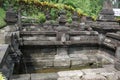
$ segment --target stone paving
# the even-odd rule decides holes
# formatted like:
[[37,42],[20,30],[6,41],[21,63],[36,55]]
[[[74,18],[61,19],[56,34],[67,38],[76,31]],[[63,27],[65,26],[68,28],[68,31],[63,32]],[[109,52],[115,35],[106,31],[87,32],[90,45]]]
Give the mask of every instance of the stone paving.
[[103,68],[91,69],[76,70],[66,71],[62,71],[55,73],[39,73],[27,74],[23,75],[25,74],[20,75],[16,75],[12,76],[12,80],[120,80],[120,72],[116,70],[115,70],[113,65],[107,65],[107,66]]

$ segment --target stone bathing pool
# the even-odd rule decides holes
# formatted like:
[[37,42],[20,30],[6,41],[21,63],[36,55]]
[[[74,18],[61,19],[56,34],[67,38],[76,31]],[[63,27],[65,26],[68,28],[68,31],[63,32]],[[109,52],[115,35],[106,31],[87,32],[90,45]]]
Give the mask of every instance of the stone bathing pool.
[[[78,46],[76,47],[72,46],[67,49],[65,48],[66,49],[60,48],[62,49],[57,50],[57,47],[53,46],[47,47],[43,47],[45,48],[38,46],[26,46],[22,47],[21,51],[22,51],[24,57],[23,60],[24,61],[26,65],[26,70],[24,63],[22,63],[18,66],[21,66],[20,70],[14,70],[17,71],[19,73],[25,73],[27,70],[27,73],[40,72],[46,72],[47,74],[47,70],[49,72],[56,72],[66,70],[71,70],[89,68],[102,68],[104,64],[105,65],[113,64],[114,62],[114,57],[108,54],[113,54],[114,52],[115,51],[111,49],[110,51],[106,50],[101,48],[93,47],[93,45],[89,46],[89,47],[84,45],[84,47],[82,46]],[[59,52],[59,54],[56,53]]]
[[[23,56],[21,60],[20,64],[16,64],[14,69],[14,73],[12,77],[13,80],[21,79],[34,80],[90,80],[88,79],[93,80],[95,77],[95,80],[106,80],[113,79],[113,76],[117,75],[116,76],[115,80],[117,80],[118,76],[118,71],[114,68],[115,56],[116,52],[115,45],[118,40],[117,40],[113,37],[108,36],[111,34],[114,35],[116,34],[112,33],[108,34],[105,36],[100,40],[99,36],[100,36],[97,32],[91,31],[80,31],[79,34],[75,33],[73,35],[69,36],[69,38],[66,42],[57,41],[55,37],[54,39],[52,35],[52,40],[49,40],[51,36],[46,33],[45,37],[42,36],[42,41],[39,35],[44,35],[45,34],[37,33],[21,32],[21,37],[22,41],[19,47],[19,48],[23,55],[21,56]],[[35,36],[32,35],[34,34]]]
[[[33,26],[25,26],[21,31],[9,32],[6,35],[5,40],[6,38],[6,43],[10,45],[10,51],[8,51],[9,55],[12,57],[14,66],[10,70],[8,66],[8,72],[12,71],[13,75],[8,75],[8,78],[12,79],[13,80],[95,80],[113,80],[114,76],[116,77],[115,80],[119,80],[119,52],[120,38],[119,40],[120,35],[119,32],[115,33],[109,33],[103,34],[96,31],[87,31],[85,30],[81,31],[67,30],[69,29],[63,27],[61,28],[57,27],[56,31],[46,31],[48,30],[42,31],[31,31],[30,29],[33,29]],[[4,74],[6,74],[7,76],[7,71],[4,70],[6,64],[3,64],[2,66]],[[29,29],[30,30],[25,29],[29,27]]]
[[[50,20],[46,20],[46,22],[41,25],[39,24],[24,23],[23,24],[19,13],[19,19],[17,19],[16,14],[12,12],[7,12],[7,19],[6,19],[8,26],[10,30],[7,29],[5,32],[5,43],[7,44],[1,44],[0,47],[0,51],[2,56],[0,56],[0,71],[5,75],[8,80],[120,80],[120,29],[119,22],[118,22],[114,20],[113,12],[109,7],[106,11],[107,6],[104,11],[104,7],[100,14],[102,17],[98,20],[94,22],[95,21],[86,21],[85,24],[80,23],[78,19],[79,18],[78,16],[74,14],[72,18],[73,22],[70,24],[66,23],[66,14],[65,12],[61,12],[58,17],[58,22],[52,24],[51,25]],[[18,26],[15,25],[18,24]],[[107,13],[110,12],[112,13]]]
[[[8,76],[11,80],[91,80],[100,80],[114,80],[113,77],[116,80],[119,80],[119,62],[116,62],[117,57],[119,57],[119,49],[118,45],[120,44],[119,41],[119,33],[108,33],[104,35],[102,35],[99,33],[95,31],[78,31],[72,32],[62,33],[47,31],[42,32],[32,31],[34,32],[28,31],[19,31],[21,32],[10,33],[12,34],[8,33],[6,36],[6,42],[10,42],[11,46],[7,47],[9,48],[5,53],[7,53],[13,58],[14,62],[14,66],[12,69],[8,68],[9,71],[9,69],[14,72],[13,73],[10,77]],[[4,65],[6,65],[8,59],[10,62],[9,58],[4,61],[3,59],[2,63],[6,63],[1,66],[5,72],[6,76],[7,71]],[[20,57],[12,54],[15,53],[18,55],[22,55]],[[5,49],[0,49],[3,50]]]

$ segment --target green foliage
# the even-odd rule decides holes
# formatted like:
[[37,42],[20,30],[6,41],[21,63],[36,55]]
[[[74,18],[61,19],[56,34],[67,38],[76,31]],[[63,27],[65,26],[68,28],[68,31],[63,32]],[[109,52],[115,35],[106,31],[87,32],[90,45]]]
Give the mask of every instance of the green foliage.
[[2,0],[2,8],[5,10],[7,10],[10,6],[14,8],[14,9],[18,9],[19,5],[17,2],[19,0]]
[[63,4],[69,5],[75,8],[78,7],[72,2],[74,1],[68,1],[70,2],[66,2]]
[[103,0],[90,0],[90,8],[92,9],[90,13],[90,16],[97,16],[100,11],[102,8]]
[[6,25],[5,18],[5,12],[1,7],[0,10],[0,28],[4,27]]
[[52,24],[56,24],[58,22],[54,20],[50,20],[51,25]]
[[24,16],[28,18],[26,18],[21,21],[25,22],[32,23],[32,22],[37,23],[42,23],[46,21],[46,18],[44,14],[40,12],[38,12],[38,14],[27,15],[27,13],[24,13]]
[[78,13],[84,15],[93,17],[97,17],[100,10],[101,10],[102,6],[102,4],[104,0],[65,0],[65,4],[70,5],[76,9]]
[[50,15],[51,15],[53,20],[56,19],[58,10],[63,9],[68,10],[66,11],[71,11],[68,13],[74,12],[74,11],[78,12],[80,16],[84,15],[85,16],[89,16],[95,19],[97,18],[98,14],[102,7],[102,4],[104,0],[2,0],[3,3],[3,7],[6,11],[10,5],[11,3],[13,7],[14,5],[14,9],[17,10],[20,6],[22,10],[22,14],[25,15],[31,15],[35,14],[35,15],[39,12],[46,12],[48,10],[50,11]]
[[50,14],[51,17],[54,21],[57,17],[57,13],[58,13],[56,9],[51,9]]
[[67,19],[68,24],[69,23],[72,23],[72,18],[71,17]]
[[65,16],[69,17],[67,18],[72,17],[72,13],[71,13],[68,11],[67,10],[67,15]]
[[66,17],[67,15],[67,21],[68,23],[72,23],[72,15],[68,10],[67,13]]
[[46,21],[46,18],[44,14],[43,13],[39,13],[38,16],[38,20],[39,18],[40,23],[42,23]]
[[[23,3],[25,3],[25,5],[21,4],[24,6],[28,6],[26,4],[26,3],[30,5],[28,5],[29,7],[29,8],[26,7],[27,9],[27,11],[32,11],[28,13],[34,12],[35,8],[32,10],[28,10],[29,9],[33,9],[31,8],[35,6],[34,5],[36,6],[37,5],[39,5],[39,7],[37,6],[37,8],[42,11],[45,12],[45,9],[47,9],[51,10],[50,13],[53,19],[55,19],[57,12],[56,14],[54,9],[58,9],[59,10],[64,9],[68,11],[73,12],[75,11],[79,13],[80,16],[84,15],[85,16],[94,17],[94,19],[96,19],[100,10],[101,10],[102,6],[102,4],[104,0],[32,0],[26,1],[28,0],[23,0]],[[30,6],[32,5],[32,7],[30,7]]]
[[9,1],[8,0],[4,0],[3,3],[2,7],[6,10],[8,9],[9,5]]

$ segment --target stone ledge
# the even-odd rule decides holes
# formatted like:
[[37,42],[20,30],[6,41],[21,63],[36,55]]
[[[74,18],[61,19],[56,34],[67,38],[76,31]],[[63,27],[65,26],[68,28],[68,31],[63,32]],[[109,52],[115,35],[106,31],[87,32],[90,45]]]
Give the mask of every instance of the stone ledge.
[[14,75],[10,78],[12,78],[12,80],[30,80],[30,76],[31,78],[30,74],[22,74],[20,75]]

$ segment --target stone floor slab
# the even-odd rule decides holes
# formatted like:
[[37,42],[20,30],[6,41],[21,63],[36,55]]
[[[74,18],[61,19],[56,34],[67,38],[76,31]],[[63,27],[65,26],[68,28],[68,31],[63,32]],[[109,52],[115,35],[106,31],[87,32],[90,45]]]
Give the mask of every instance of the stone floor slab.
[[61,77],[56,80],[81,80],[80,77]]
[[74,70],[72,71],[64,71],[58,72],[58,75],[61,77],[68,77],[77,76],[81,77],[83,74],[84,73],[79,70]]
[[30,74],[22,74],[20,75],[16,75],[12,76],[12,80],[30,80]]
[[56,73],[44,73],[38,74],[40,73],[36,74],[38,73],[34,74],[31,74],[31,80],[57,80],[58,76],[58,74]]
[[87,74],[89,75],[84,75],[82,78],[82,80],[107,80],[104,76],[100,75],[92,74]]

